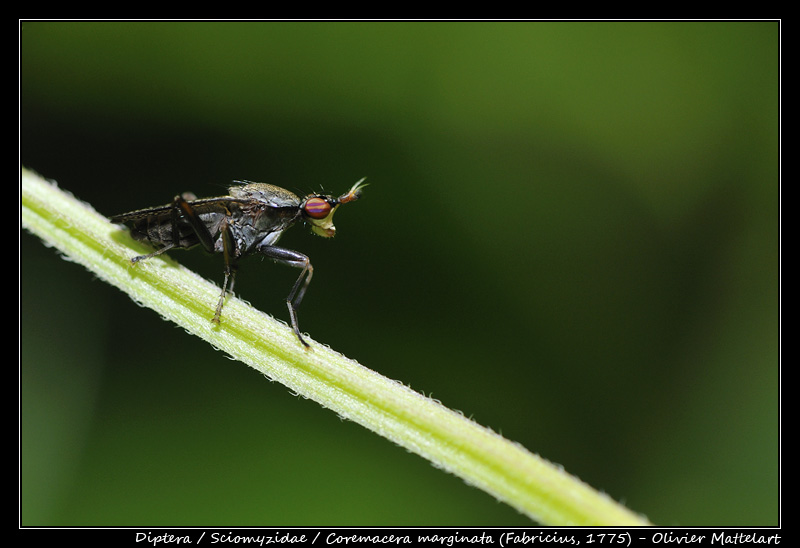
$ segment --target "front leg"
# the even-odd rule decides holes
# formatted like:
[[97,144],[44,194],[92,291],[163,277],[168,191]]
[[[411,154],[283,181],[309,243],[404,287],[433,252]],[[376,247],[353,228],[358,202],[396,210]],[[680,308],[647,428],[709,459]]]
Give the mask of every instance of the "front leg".
[[269,245],[263,245],[258,248],[261,253],[278,263],[293,267],[303,269],[286,300],[289,311],[293,329],[300,342],[307,347],[311,346],[305,341],[300,332],[297,319],[297,310],[300,305],[311,280],[313,273],[313,268],[308,257],[301,253],[285,248]]

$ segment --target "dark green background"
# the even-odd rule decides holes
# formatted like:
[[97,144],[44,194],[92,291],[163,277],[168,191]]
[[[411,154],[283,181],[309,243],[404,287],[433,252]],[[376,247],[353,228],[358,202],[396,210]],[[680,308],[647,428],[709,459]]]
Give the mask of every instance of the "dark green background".
[[[300,315],[303,331],[371,368],[422,391],[556,463],[661,525],[775,525],[779,520],[780,242],[780,24],[775,22],[396,22],[202,22],[92,23],[38,22],[21,24],[21,161],[107,215],[168,202],[178,192],[218,195],[232,178],[271,182],[301,193],[322,188],[337,195],[367,175],[364,199],[338,211],[336,239],[323,240],[296,226],[281,243],[310,255],[317,270]],[[506,525],[530,523],[515,511],[391,443],[295,395],[175,327],[23,233],[21,239],[21,518],[24,525]],[[287,321],[284,300],[297,272],[253,257],[242,264],[236,294]],[[197,250],[172,255],[219,284],[223,261]]]

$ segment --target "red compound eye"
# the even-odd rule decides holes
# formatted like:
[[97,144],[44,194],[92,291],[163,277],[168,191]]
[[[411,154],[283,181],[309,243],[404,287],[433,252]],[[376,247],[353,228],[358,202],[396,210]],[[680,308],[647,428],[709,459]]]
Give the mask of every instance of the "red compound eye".
[[307,200],[304,207],[305,214],[314,219],[322,219],[328,216],[331,210],[331,205],[324,199],[315,197]]

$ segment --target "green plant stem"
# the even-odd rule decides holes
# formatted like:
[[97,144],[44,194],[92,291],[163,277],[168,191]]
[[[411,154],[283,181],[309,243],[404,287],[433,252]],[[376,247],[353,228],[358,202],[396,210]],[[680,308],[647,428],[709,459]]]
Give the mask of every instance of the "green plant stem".
[[22,226],[72,261],[80,263],[97,276],[127,293],[131,298],[276,381],[417,454],[510,505],[544,525],[650,525],[644,519],[544,459],[438,403],[372,371],[309,338],[312,349],[304,349],[289,327],[232,296],[227,299],[221,325],[211,323],[220,288],[164,257],[131,265],[130,258],[148,250],[91,208],[30,171],[22,169]]

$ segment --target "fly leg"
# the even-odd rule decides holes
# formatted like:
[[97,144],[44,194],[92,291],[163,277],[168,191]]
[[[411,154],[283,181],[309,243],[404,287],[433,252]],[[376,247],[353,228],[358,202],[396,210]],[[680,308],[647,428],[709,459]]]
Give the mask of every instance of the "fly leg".
[[[211,233],[206,225],[199,217],[192,206],[187,200],[191,195],[186,194],[174,197],[171,222],[174,237],[179,236],[178,227],[179,221],[188,223],[198,239],[201,246],[208,252],[214,252],[214,242]],[[220,227],[220,233],[223,246],[224,267],[224,280],[218,303],[212,321],[219,324],[226,295],[232,292],[237,268],[237,261],[238,255],[235,242],[226,217]]]
[[223,254],[225,266],[224,271],[224,280],[218,304],[212,322],[220,324],[220,318],[226,295],[229,292],[233,293],[233,288],[237,266],[236,260],[237,256],[235,243],[229,227],[227,219],[222,221],[221,230],[221,235],[223,246]]
[[162,247],[151,253],[144,255],[136,256],[131,259],[131,263],[137,263],[143,260],[149,259],[155,256],[157,256],[174,248],[174,244],[169,244],[169,245]]
[[268,245],[263,245],[258,248],[261,253],[278,263],[293,267],[302,269],[302,270],[286,300],[287,306],[289,310],[292,327],[297,337],[304,346],[310,347],[301,334],[298,324],[297,317],[297,310],[300,305],[311,280],[313,273],[313,268],[308,257],[299,252],[280,247]]
[[180,234],[178,228],[178,223],[182,220],[188,223],[198,238],[201,245],[205,250],[210,253],[214,251],[214,245],[213,238],[208,228],[198,216],[189,202],[184,198],[187,194],[176,196],[173,201],[173,207],[171,219],[172,224],[173,244],[175,244],[175,240],[180,238]]

